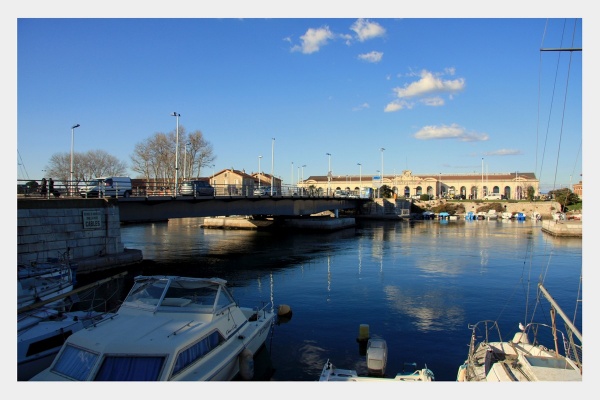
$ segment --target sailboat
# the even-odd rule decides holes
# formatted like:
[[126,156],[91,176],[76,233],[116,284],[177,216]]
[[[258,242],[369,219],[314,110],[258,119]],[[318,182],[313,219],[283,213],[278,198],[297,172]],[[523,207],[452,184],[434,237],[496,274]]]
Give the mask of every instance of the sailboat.
[[[472,331],[467,360],[458,368],[457,381],[461,382],[476,381],[582,381],[583,362],[582,355],[582,334],[566,315],[541,283],[538,285],[539,293],[551,303],[551,325],[531,322],[525,325],[519,322],[519,330],[509,341],[503,340],[498,322],[489,320],[481,321],[470,327]],[[557,312],[564,321],[566,328],[566,332],[559,330],[556,323]],[[551,339],[549,343],[544,341],[543,337]]]
[[[582,381],[583,365],[583,335],[550,294],[542,280],[537,284],[536,309],[543,309],[546,302],[550,304],[549,319],[539,313],[528,322],[515,324],[509,335],[504,336],[497,320],[484,320],[470,326],[471,336],[466,360],[458,368],[456,380],[462,382],[490,381],[495,382],[522,381]],[[581,51],[580,47],[566,49],[541,49],[541,51]],[[564,323],[564,328],[558,324],[557,318]],[[538,214],[532,214],[538,220]],[[544,322],[538,322],[542,316]]]

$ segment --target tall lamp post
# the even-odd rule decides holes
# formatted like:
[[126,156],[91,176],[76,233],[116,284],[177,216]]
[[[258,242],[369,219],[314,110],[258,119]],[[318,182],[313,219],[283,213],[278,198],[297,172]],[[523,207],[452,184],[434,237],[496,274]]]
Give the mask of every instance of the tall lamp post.
[[262,181],[261,176],[261,163],[262,155],[259,155],[258,158],[258,186],[260,189]]
[[362,165],[361,163],[357,163],[357,164],[359,167],[359,197],[362,189]]
[[70,165],[70,174],[69,189],[69,193],[71,196],[74,192],[72,185],[73,185],[74,173],[73,163],[74,147],[74,129],[80,127],[80,124],[76,124],[72,126],[71,131],[71,144]]
[[328,184],[327,189],[327,193],[328,197],[330,195],[330,191],[331,175],[331,153],[326,153],[326,154],[328,157],[328,169],[327,180]]
[[291,187],[293,185],[294,179],[294,163],[292,160],[291,165],[291,176],[290,187],[290,192],[292,188]]
[[379,193],[381,198],[383,198],[381,191],[382,185],[383,187],[384,172],[383,165],[384,167],[383,153],[385,149],[384,147],[380,148],[381,154],[381,178],[380,193]]
[[177,196],[178,192],[178,158],[179,136],[179,120],[180,114],[176,112],[174,112],[170,115],[176,117],[176,140],[175,161],[175,186],[174,193],[175,197]]
[[274,148],[275,138],[272,138],[272,154],[271,173],[271,197],[273,194],[274,176]]

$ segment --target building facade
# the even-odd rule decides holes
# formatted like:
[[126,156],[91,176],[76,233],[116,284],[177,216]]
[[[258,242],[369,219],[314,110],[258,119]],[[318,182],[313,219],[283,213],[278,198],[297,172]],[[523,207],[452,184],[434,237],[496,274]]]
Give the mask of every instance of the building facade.
[[411,170],[405,170],[399,175],[387,175],[380,177],[350,175],[340,176],[312,176],[298,185],[306,191],[314,191],[323,195],[332,195],[337,190],[344,190],[355,193],[366,187],[374,189],[376,193],[382,185],[386,185],[392,189],[395,196],[400,197],[412,197],[427,194],[435,198],[445,198],[482,199],[491,194],[499,194],[508,199],[518,200],[527,198],[528,188],[532,186],[535,196],[539,196],[539,181],[533,173],[461,174],[413,175]]

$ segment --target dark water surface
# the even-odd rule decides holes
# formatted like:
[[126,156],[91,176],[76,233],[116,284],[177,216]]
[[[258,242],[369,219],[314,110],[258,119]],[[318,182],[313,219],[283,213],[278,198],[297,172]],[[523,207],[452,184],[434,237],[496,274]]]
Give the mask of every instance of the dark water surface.
[[[372,337],[383,337],[388,343],[388,377],[401,372],[405,363],[416,362],[420,369],[426,364],[434,373],[437,381],[454,381],[459,366],[466,358],[470,336],[468,325],[483,319],[498,320],[505,336],[510,338],[517,331],[519,322],[530,320],[539,276],[545,276],[545,286],[568,316],[574,316],[582,271],[582,239],[557,237],[541,232],[541,223],[526,221],[422,221],[418,222],[358,221],[357,227],[331,233],[297,232],[270,232],[202,229],[200,219],[178,219],[170,222],[122,226],[122,241],[126,247],[142,250],[145,261],[131,269],[128,278],[141,274],[165,274],[226,279],[240,305],[255,306],[261,301],[290,305],[294,316],[287,322],[276,325],[267,347],[268,372],[263,377],[274,381],[316,381],[327,358],[339,367],[366,373],[366,362],[357,342],[360,325],[367,324]],[[577,308],[576,324],[581,331],[582,303]],[[524,306],[529,293],[529,307]],[[257,372],[263,362],[257,362]]]

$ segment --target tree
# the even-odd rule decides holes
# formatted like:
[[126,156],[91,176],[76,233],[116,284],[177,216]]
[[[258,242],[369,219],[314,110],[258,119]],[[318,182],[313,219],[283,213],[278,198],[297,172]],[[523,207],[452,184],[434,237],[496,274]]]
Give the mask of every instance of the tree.
[[533,201],[535,196],[535,190],[533,186],[528,186],[527,189],[527,197],[528,201]]
[[565,211],[567,206],[577,203],[580,201],[579,197],[575,194],[568,188],[563,188],[555,190],[549,191],[549,195],[553,196],[555,200],[561,205],[561,211]]
[[380,196],[383,198],[391,198],[393,195],[393,191],[390,187],[390,186],[383,184],[380,188]]
[[[107,176],[122,175],[126,173],[127,168],[126,163],[109,154],[103,150],[91,150],[85,153],[73,153],[73,178],[77,187],[80,182],[88,181],[96,177]],[[49,163],[46,167],[48,177],[53,177],[55,181],[61,181],[65,185],[69,184],[70,176],[70,153],[56,153],[51,156]]]
[[[132,163],[132,170],[138,173],[147,180],[153,179],[175,181],[175,151],[177,139],[175,130],[167,134],[160,132],[155,133],[151,138],[135,145],[134,152],[131,157]],[[205,139],[201,131],[197,130],[188,135],[183,126],[179,126],[179,151],[177,157],[179,171],[185,171],[188,177],[200,177],[202,168],[211,165],[215,158],[211,144]],[[178,174],[178,178],[183,178],[183,174]]]

